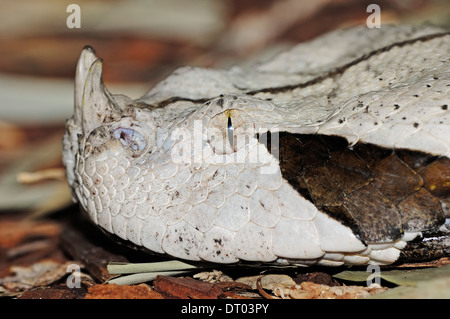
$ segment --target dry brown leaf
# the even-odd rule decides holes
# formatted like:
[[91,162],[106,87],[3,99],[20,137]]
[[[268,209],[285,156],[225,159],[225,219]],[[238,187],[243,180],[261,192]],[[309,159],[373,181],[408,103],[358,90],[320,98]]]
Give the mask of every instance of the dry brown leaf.
[[155,279],[154,284],[155,290],[160,293],[164,296],[171,298],[190,299],[217,299],[222,293],[220,287],[214,284],[206,282],[193,279],[188,277],[178,278],[166,276],[159,276]]
[[450,264],[450,257],[442,257],[442,258],[435,260],[413,263],[406,263],[398,265],[396,265],[396,268],[416,268],[433,267],[437,267],[441,266],[448,265]]
[[231,281],[227,281],[216,283],[211,283],[194,279],[190,277],[179,277],[179,278],[167,276],[157,276],[154,282],[154,289],[164,296],[169,298],[192,299],[215,299],[232,296],[241,296],[240,294],[251,289],[248,285],[241,283]]
[[11,123],[0,121],[0,133],[2,137],[0,140],[0,150],[8,151],[9,150],[13,150],[24,144],[26,140],[26,136],[24,132],[17,126]]
[[58,223],[51,221],[19,221],[5,220],[0,222],[0,247],[8,249],[15,247],[20,243],[25,241],[29,238],[53,238],[58,236],[61,231],[61,227]]
[[86,294],[85,299],[163,299],[163,296],[159,293],[155,291],[145,284],[136,285],[136,286],[127,285],[105,284],[100,284],[92,286],[88,289],[88,293]]
[[16,299],[40,299],[38,300],[47,299],[80,299],[85,291],[84,289],[71,289],[66,286],[60,286],[58,287],[41,287],[28,290],[20,294]]

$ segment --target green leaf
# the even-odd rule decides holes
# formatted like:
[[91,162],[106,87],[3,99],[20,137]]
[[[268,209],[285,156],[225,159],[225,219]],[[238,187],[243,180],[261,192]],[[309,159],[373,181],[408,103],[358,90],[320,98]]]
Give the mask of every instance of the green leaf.
[[346,270],[339,273],[333,275],[334,278],[345,280],[358,282],[362,282],[367,280],[371,273],[371,272],[362,271],[358,271]]
[[121,274],[140,273],[161,272],[172,271],[189,270],[199,268],[197,267],[180,261],[175,260],[171,261],[162,262],[146,263],[122,263],[112,262],[107,265],[107,269],[110,274]]
[[158,275],[169,276],[174,276],[186,273],[191,270],[199,268],[199,267],[179,261],[175,260],[171,261],[146,263],[124,263],[112,262],[107,265],[107,269],[110,274],[131,274],[129,275],[116,277],[107,281],[108,283],[122,285],[128,285],[137,284],[154,280]]
[[154,280],[158,275],[167,276],[173,276],[183,274],[189,272],[187,271],[164,271],[162,272],[137,273],[131,275],[116,277],[107,281],[107,283],[111,284],[124,285],[130,285],[142,283]]
[[[385,280],[398,285],[407,286],[416,286],[420,282],[438,279],[442,280],[445,279],[450,278],[450,265],[447,265],[439,267],[433,268],[409,269],[383,270],[380,271],[380,277]],[[357,271],[352,271],[348,270],[334,275],[335,278],[352,281],[366,281],[373,272]]]
[[387,290],[387,291],[374,295],[369,298],[374,299],[450,299],[450,277],[446,277],[444,278],[435,279],[429,280],[419,281],[416,286],[402,286]]

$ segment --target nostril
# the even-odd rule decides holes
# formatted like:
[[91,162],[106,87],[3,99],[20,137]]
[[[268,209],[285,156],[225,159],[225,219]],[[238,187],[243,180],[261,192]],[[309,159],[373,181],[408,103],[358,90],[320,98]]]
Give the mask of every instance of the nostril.
[[140,133],[132,129],[126,128],[116,128],[113,133],[113,137],[121,142],[125,147],[129,147],[130,148],[134,151],[141,151],[145,148],[146,144],[145,139]]

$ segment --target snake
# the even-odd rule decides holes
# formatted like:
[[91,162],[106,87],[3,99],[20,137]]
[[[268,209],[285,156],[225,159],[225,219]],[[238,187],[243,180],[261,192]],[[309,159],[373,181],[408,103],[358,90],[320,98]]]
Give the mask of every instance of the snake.
[[101,230],[150,253],[186,261],[222,264],[255,263],[298,266],[387,265],[400,262],[436,259],[450,255],[450,32],[436,26],[384,25],[376,30],[364,26],[335,30],[246,67],[234,66],[227,69],[181,66],[139,98],[135,99],[108,91],[102,79],[103,61],[89,45],[83,49],[76,68],[73,116],[67,120],[63,141],[63,161],[73,200]]

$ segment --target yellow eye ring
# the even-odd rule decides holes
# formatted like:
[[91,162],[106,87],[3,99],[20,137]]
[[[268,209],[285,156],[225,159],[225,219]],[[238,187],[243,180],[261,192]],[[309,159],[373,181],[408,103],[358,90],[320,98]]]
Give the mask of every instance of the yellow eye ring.
[[244,111],[237,109],[227,109],[211,118],[208,124],[208,141],[216,154],[230,154],[236,152],[249,142],[249,138],[256,136],[255,135],[255,126],[250,116]]

